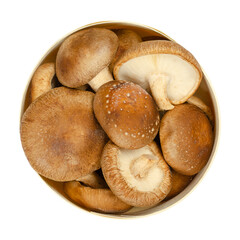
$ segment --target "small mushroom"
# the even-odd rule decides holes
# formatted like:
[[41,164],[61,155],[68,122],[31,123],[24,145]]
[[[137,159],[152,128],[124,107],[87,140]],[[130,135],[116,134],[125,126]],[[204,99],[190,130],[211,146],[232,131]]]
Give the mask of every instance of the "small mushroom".
[[214,119],[214,117],[211,109],[199,98],[195,96],[190,97],[187,101],[189,103],[194,105],[198,107],[208,116],[209,120],[213,123]]
[[213,144],[213,134],[211,125],[209,120],[203,111],[199,108],[191,104],[186,103],[177,106],[172,110],[166,112],[161,121],[160,128],[160,141],[164,158],[169,165],[176,171],[184,175],[193,175],[199,172],[207,163],[211,153]]
[[197,61],[191,53],[175,42],[164,40],[155,40],[138,43],[134,45],[126,51],[123,54],[116,63],[114,67],[114,75],[116,80],[132,81],[140,85],[145,89],[151,92],[160,110],[169,110],[175,107],[173,105],[181,104],[194,94],[200,84],[202,77],[202,72],[200,66]]
[[25,112],[22,118],[20,132],[22,145],[25,153],[32,167],[41,175],[47,178],[57,181],[71,181],[86,175],[100,168],[100,159],[102,150],[107,140],[107,137],[95,118],[93,112],[92,104],[93,104],[94,93],[90,92],[73,89],[69,89],[65,87],[51,89],[51,90],[37,98],[28,108]]
[[103,83],[113,80],[112,75],[110,72],[108,67],[114,57],[118,47],[118,38],[115,33],[110,30],[101,28],[90,28],[88,29],[82,30],[75,33],[66,38],[61,45],[57,54],[56,61],[56,73],[59,80],[63,85],[72,88],[77,88],[87,83],[91,86],[92,89],[96,91]]
[[114,143],[120,147],[128,149],[134,149],[142,147],[153,141],[158,132],[160,120],[159,114],[157,110],[157,107],[152,98],[147,92],[138,85],[131,82],[117,81],[111,81],[100,87],[95,96],[93,105],[96,118],[108,136]]
[[119,199],[112,193],[110,189],[97,189],[81,185],[79,182],[75,181],[70,181],[72,182],[68,182],[64,183],[64,190],[67,195],[75,202],[81,206],[89,210],[96,211],[94,212],[109,213],[122,213],[127,211],[133,207],[123,202]]
[[52,62],[48,63],[45,63],[39,66],[35,72],[32,78],[31,83],[31,101],[33,101],[38,97],[44,93],[48,91],[52,88],[52,80],[55,74],[55,64]]
[[115,31],[114,31],[118,37],[119,41],[119,46],[115,56],[112,62],[109,67],[111,72],[112,72],[114,66],[119,57],[123,54],[123,52],[130,48],[133,45],[142,41],[141,36],[136,33],[137,32],[127,29],[119,29]]
[[164,160],[158,147],[155,142],[153,142],[141,148],[133,150],[123,149],[120,148],[111,142],[108,142],[103,151],[101,162],[102,171],[105,179],[112,192],[120,199],[130,205],[138,207],[149,207],[157,204],[165,198],[171,189],[172,183],[170,170],[167,164]]
[[183,175],[173,170],[172,171],[172,187],[169,193],[165,199],[163,200],[168,200],[174,197],[184,190],[189,184],[192,180],[193,178],[194,177],[190,176]]

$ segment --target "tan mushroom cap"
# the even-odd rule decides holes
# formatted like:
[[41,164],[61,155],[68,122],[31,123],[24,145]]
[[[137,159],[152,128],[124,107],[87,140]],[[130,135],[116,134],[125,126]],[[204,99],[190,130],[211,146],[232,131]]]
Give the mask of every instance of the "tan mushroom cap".
[[96,118],[110,139],[117,145],[123,148],[130,149],[134,149],[142,147],[153,141],[159,130],[160,117],[153,99],[147,92],[138,85],[131,82],[117,81],[111,81],[100,87],[95,96],[93,105]]
[[186,103],[177,106],[172,110],[168,111],[163,117],[161,121],[160,128],[160,139],[163,155],[167,163],[176,171],[184,175],[193,175],[199,172],[206,164],[210,156],[212,150],[213,142],[213,136],[212,127],[209,120],[203,111],[197,107],[191,104]]
[[160,109],[165,110],[171,109],[176,105],[184,102],[194,94],[200,84],[202,77],[202,72],[199,64],[192,54],[184,48],[175,42],[163,40],[154,40],[139,43],[134,45],[126,51],[123,54],[116,63],[114,69],[114,75],[116,80],[132,81],[140,85],[145,89],[152,92],[154,98]]
[[103,151],[101,162],[102,171],[105,179],[112,192],[120,199],[130,205],[138,207],[149,207],[157,204],[164,199],[169,192],[172,184],[171,176],[171,172],[167,164],[164,160],[158,147],[155,142],[153,142],[143,148],[132,150],[122,149],[111,142],[108,142]]
[[172,187],[169,193],[165,199],[163,200],[168,200],[174,197],[184,190],[189,184],[192,180],[193,178],[194,177],[190,176],[183,175],[173,170],[172,171]]
[[106,135],[96,120],[94,116],[92,107],[94,95],[92,92],[70,89],[64,87],[60,87],[51,90],[37,98],[29,107],[24,114],[22,118],[20,131],[22,144],[25,153],[32,167],[41,175],[47,178],[57,181],[67,181],[74,180],[80,177],[88,174],[100,168],[100,156],[107,139]]
[[101,28],[90,28],[88,29],[82,30],[75,33],[66,38],[61,45],[57,54],[56,61],[56,73],[59,80],[63,85],[68,87],[75,88],[82,86],[90,81],[99,73],[105,68],[109,65],[114,57],[118,47],[118,39],[115,33],[110,30]]
[[96,189],[88,187],[81,185],[79,182],[75,181],[71,181],[73,182],[68,182],[64,183],[64,190],[67,195],[76,203],[85,208],[96,212],[107,213],[122,213],[127,211],[133,207],[123,202],[119,199],[112,193],[110,189]]
[[32,78],[31,83],[31,101],[33,101],[38,97],[48,91],[52,88],[51,82],[55,74],[55,64],[52,62],[48,63],[45,63],[39,66],[35,72]]

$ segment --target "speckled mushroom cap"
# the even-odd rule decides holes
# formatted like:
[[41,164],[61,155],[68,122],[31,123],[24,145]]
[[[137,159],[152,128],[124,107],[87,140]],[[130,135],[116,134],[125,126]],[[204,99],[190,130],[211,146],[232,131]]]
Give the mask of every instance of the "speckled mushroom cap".
[[118,39],[115,33],[110,30],[102,28],[91,28],[79,31],[67,37],[61,45],[57,54],[56,61],[56,73],[59,80],[63,85],[68,87],[75,88],[79,87],[87,83],[91,80],[106,67],[109,65],[114,57],[118,47]]
[[138,85],[131,82],[117,81],[111,81],[100,87],[95,96],[93,105],[96,118],[111,140],[120,147],[130,149],[134,149],[142,147],[153,141],[158,132],[160,120],[159,114],[155,103],[151,96],[143,89]]
[[123,149],[120,148],[111,142],[108,142],[103,151],[101,162],[102,171],[105,179],[112,192],[120,199],[130,205],[138,207],[149,207],[157,204],[164,199],[169,192],[172,185],[171,173],[167,164],[164,160],[158,147],[155,142],[150,143],[142,148],[133,150]]
[[31,165],[40,175],[56,181],[67,181],[74,180],[91,172],[100,168],[100,156],[107,139],[106,135],[94,117],[92,106],[94,95],[92,92],[70,89],[64,87],[60,87],[51,90],[37,98],[28,108],[25,112],[22,118],[20,131],[21,135],[21,140],[24,151]]
[[89,210],[102,213],[122,213],[127,211],[133,207],[125,203],[119,199],[112,193],[110,189],[104,188],[106,189],[100,188],[93,188],[85,186],[84,186],[80,183],[76,181],[72,181],[70,182],[65,182],[64,185],[64,190],[67,195],[76,203],[81,206]]
[[171,109],[176,105],[184,102],[194,94],[200,84],[202,77],[202,72],[199,64],[192,54],[184,48],[175,42],[163,40],[156,40],[152,41],[147,41],[136,44],[123,53],[123,54],[116,63],[114,67],[114,75],[116,80],[132,81],[140,85],[145,89],[151,92],[156,102],[160,109],[165,110]]
[[209,120],[203,111],[199,108],[191,104],[186,103],[177,106],[172,110],[168,111],[163,117],[161,121],[160,128],[160,139],[163,155],[167,163],[176,171],[184,175],[193,175],[199,172],[206,164],[210,156],[212,150],[213,142],[213,136],[212,127]]

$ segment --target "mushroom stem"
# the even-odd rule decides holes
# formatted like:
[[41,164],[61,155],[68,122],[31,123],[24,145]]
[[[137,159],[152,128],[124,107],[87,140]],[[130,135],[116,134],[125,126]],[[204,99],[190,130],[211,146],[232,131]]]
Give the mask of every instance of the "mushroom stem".
[[139,157],[132,161],[131,165],[130,166],[130,170],[132,175],[137,179],[141,179],[147,176],[148,175],[151,168],[156,166],[156,165],[158,161],[157,157],[156,157],[153,155],[147,154],[143,154],[143,155]]
[[106,83],[114,80],[111,73],[109,69],[109,67],[106,67],[99,73],[89,82],[88,83],[95,92],[104,84]]
[[173,106],[168,98],[167,93],[167,87],[170,80],[168,75],[161,73],[159,74],[151,74],[148,78],[148,80],[152,95],[156,102],[160,110],[170,110],[174,108],[174,106]]

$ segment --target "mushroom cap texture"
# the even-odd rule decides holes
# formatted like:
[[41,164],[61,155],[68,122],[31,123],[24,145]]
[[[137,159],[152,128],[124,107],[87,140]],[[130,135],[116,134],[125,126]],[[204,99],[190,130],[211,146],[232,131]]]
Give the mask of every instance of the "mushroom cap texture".
[[172,178],[170,168],[164,160],[160,151],[156,143],[154,141],[148,145],[149,149],[153,152],[154,156],[158,159],[157,166],[160,167],[163,173],[163,177],[161,183],[152,191],[140,191],[130,185],[127,180],[123,175],[119,168],[118,157],[119,152],[121,149],[110,141],[109,141],[104,148],[103,153],[101,159],[101,166],[104,177],[108,185],[112,191],[118,198],[132,206],[141,207],[149,207],[153,206],[157,204],[165,198],[170,191],[172,184]]
[[100,168],[100,159],[102,150],[107,140],[107,137],[95,118],[93,112],[92,106],[94,93],[90,92],[73,89],[69,89],[64,87],[60,87],[51,90],[42,95],[31,104],[25,112],[22,118],[20,130],[22,146],[27,157],[31,165],[40,175],[56,181],[67,181],[74,180],[80,177],[88,174]]
[[128,149],[134,149],[142,147],[153,141],[159,130],[160,118],[158,110],[157,112],[157,107],[152,98],[147,92],[138,85],[131,82],[117,81],[111,81],[101,86],[97,92],[94,99],[94,111],[96,118],[108,136],[114,143],[120,147]]
[[[193,87],[184,98],[176,101],[172,101],[173,104],[179,104],[185,102],[189,97],[193,95],[199,86],[201,82],[202,78],[202,72],[201,68],[199,64],[193,55],[187,50],[176,42],[165,40],[154,40],[152,41],[148,41],[137,43],[133,45],[121,55],[115,65],[113,71],[114,76],[116,80],[127,80],[125,79],[119,79],[119,71],[123,64],[127,62],[132,59],[139,57],[148,55],[161,54],[168,54],[175,55],[186,61],[191,64],[193,68],[195,68],[198,73],[199,77]],[[153,63],[149,65],[153,67],[157,64],[156,59],[152,58]],[[139,82],[139,84],[143,86],[147,89],[148,83],[143,83]],[[144,74],[142,70],[141,73],[143,80],[144,78]],[[138,79],[134,79],[134,82],[138,83]],[[173,70],[174,72],[174,67]],[[145,73],[148,74],[150,73]]]
[[72,182],[68,182],[64,183],[64,190],[65,192],[74,202],[87,209],[90,210],[103,213],[122,213],[127,211],[133,207],[123,202],[119,199],[112,193],[110,189],[96,189],[89,187],[84,186],[79,183],[80,182],[74,181],[70,181]]
[[31,83],[31,101],[33,101],[38,97],[48,91],[52,88],[52,86],[51,82],[55,74],[55,63],[51,62],[47,63],[45,63],[39,66],[35,72],[32,78]]
[[168,111],[163,117],[161,121],[160,128],[160,139],[163,155],[167,163],[176,171],[184,175],[193,175],[199,172],[207,163],[211,153],[214,139],[213,134],[211,123],[203,111],[199,108],[191,104],[186,103],[177,106],[172,110]]
[[59,80],[64,86],[67,86],[72,88],[76,88],[87,83],[95,77],[102,70],[109,65],[114,57],[118,47],[118,38],[115,33],[110,30],[106,29],[98,28],[91,28],[82,30],[75,33],[66,38],[61,45],[57,54],[56,61],[56,73]]

